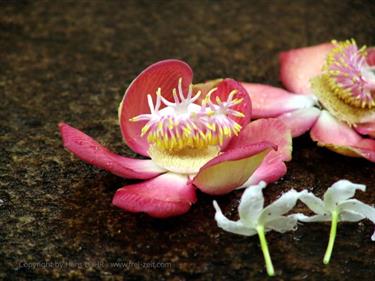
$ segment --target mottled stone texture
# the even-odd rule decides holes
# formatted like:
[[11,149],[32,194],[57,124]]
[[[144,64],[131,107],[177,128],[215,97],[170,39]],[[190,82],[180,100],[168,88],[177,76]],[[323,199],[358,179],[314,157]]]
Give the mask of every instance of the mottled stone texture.
[[[213,216],[212,198],[200,193],[198,202],[186,216],[167,220],[156,220],[141,214],[128,214],[110,205],[115,189],[131,182],[96,169],[80,161],[63,149],[56,124],[63,120],[81,129],[115,151],[128,156],[136,156],[122,142],[117,121],[117,107],[128,84],[140,71],[153,62],[166,58],[179,58],[187,61],[195,71],[195,82],[222,77],[279,85],[277,55],[281,50],[319,43],[332,39],[356,38],[360,44],[374,44],[375,6],[372,1],[81,1],[1,1],[0,8],[0,218],[0,280],[43,280],[60,279],[83,280],[266,280],[262,257],[256,236],[248,238],[226,233],[217,228]],[[268,233],[268,239],[278,276],[273,280],[375,280],[375,245],[369,241],[373,228],[369,222],[357,224],[340,224],[332,262],[329,266],[323,266],[322,261],[328,237],[329,224],[312,224],[301,227],[294,233]],[[320,196],[333,181],[343,178],[368,185],[368,192],[359,197],[367,203],[375,203],[375,184],[374,165],[364,160],[347,158],[317,147],[305,136],[294,141],[293,161],[288,164],[288,173],[283,179],[267,188],[265,195],[268,201],[277,197],[282,191],[307,187]],[[235,218],[241,190],[217,199],[227,215]],[[146,268],[141,262],[166,262],[165,268]],[[300,204],[298,210],[305,211]]]

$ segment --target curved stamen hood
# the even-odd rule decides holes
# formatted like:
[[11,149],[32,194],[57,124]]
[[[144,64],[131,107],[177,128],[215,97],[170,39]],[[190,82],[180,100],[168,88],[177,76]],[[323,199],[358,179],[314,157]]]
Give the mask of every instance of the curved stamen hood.
[[364,108],[371,108],[375,107],[375,75],[372,71],[371,67],[367,64],[366,59],[367,54],[365,45],[359,50],[354,40],[348,40],[343,42],[332,41],[334,48],[329,53],[327,57],[326,62],[323,68],[323,72],[332,91],[335,95],[349,105]]
[[[149,143],[156,146],[161,149],[171,151],[177,151],[186,148],[205,148],[211,145],[222,145],[225,140],[233,136],[238,134],[242,127],[230,117],[244,117],[242,113],[233,109],[233,107],[243,102],[243,98],[234,98],[238,90],[232,90],[228,96],[227,100],[223,101],[217,96],[214,104],[211,100],[211,94],[215,92],[217,88],[211,89],[200,105],[196,103],[202,93],[199,90],[193,97],[193,86],[190,85],[187,95],[185,96],[182,89],[182,78],[179,78],[178,89],[173,89],[173,103],[162,97],[162,89],[158,88],[156,94],[156,100],[154,105],[151,95],[147,95],[150,113],[136,116],[130,119],[131,122],[147,121],[146,125],[142,128],[141,135],[146,135]],[[165,104],[164,108],[160,109],[162,104]]]

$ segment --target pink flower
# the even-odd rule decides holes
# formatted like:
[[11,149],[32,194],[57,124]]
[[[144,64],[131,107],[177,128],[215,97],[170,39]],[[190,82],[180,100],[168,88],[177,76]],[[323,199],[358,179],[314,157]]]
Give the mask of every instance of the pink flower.
[[192,85],[192,71],[186,63],[178,60],[165,60],[154,64],[145,69],[129,86],[119,107],[119,118],[122,135],[128,146],[134,151],[151,159],[144,160],[127,158],[113,153],[82,132],[64,123],[59,125],[65,147],[81,159],[93,165],[125,178],[132,178],[146,180],[139,183],[128,185],[118,189],[113,199],[113,204],[129,212],[145,212],[151,216],[160,218],[180,215],[188,211],[196,199],[196,188],[208,194],[226,194],[248,181],[256,184],[261,180],[272,182],[286,173],[286,167],[283,161],[291,159],[291,139],[290,132],[283,123],[276,119],[263,119],[250,123],[251,101],[245,89],[237,82],[231,79],[217,80],[201,84]]
[[243,83],[244,88],[250,93],[253,105],[253,118],[277,117],[281,120],[291,129],[293,137],[299,136],[311,129],[310,137],[320,145],[341,154],[354,157],[363,157],[375,163],[375,48],[358,48],[354,40],[350,41],[328,43],[282,52],[279,57],[281,66],[280,79],[288,91],[266,85]]

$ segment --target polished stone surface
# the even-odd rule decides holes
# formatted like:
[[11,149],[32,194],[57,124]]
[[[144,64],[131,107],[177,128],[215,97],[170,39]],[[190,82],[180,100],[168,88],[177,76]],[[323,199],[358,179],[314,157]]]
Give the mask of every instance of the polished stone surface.
[[[181,58],[193,67],[196,82],[221,77],[231,77],[242,80],[279,85],[277,55],[279,51],[336,39],[356,38],[360,44],[375,45],[375,3],[371,1],[79,1],[0,1],[0,280],[47,280],[56,279],[89,280],[266,280],[262,254],[256,237],[245,238],[221,231],[215,224],[212,197],[199,193],[199,200],[188,214],[175,219],[157,220],[141,214],[130,214],[111,206],[111,199],[116,189],[132,181],[119,178],[85,164],[63,149],[56,124],[63,120],[82,130],[117,152],[130,156],[135,156],[122,142],[117,120],[117,108],[125,89],[136,75],[149,64],[164,58]],[[366,220],[358,224],[340,224],[331,265],[323,266],[322,261],[328,237],[329,224],[309,224],[287,234],[271,233],[267,236],[277,274],[276,280],[375,280],[375,244],[369,240],[374,227]],[[346,158],[315,146],[307,135],[294,141],[293,161],[288,164],[288,173],[283,179],[267,188],[265,195],[268,201],[277,197],[282,191],[307,187],[321,196],[327,187],[338,179],[345,178],[368,185],[368,192],[360,194],[360,199],[369,203],[375,203],[375,182],[374,165],[362,159]],[[235,218],[241,191],[217,198],[226,215]],[[163,268],[157,268],[156,263],[165,263]],[[300,204],[298,210],[306,210]]]

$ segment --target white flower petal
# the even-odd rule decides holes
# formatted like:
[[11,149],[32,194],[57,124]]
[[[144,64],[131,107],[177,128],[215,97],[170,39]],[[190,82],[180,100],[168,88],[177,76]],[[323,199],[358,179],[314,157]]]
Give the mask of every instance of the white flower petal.
[[340,212],[340,214],[339,221],[356,222],[357,222],[364,219],[365,217],[361,214],[358,213],[345,210],[345,211]]
[[326,208],[332,210],[339,204],[343,201],[353,197],[357,189],[362,190],[360,191],[365,191],[366,187],[365,185],[357,184],[355,184],[347,180],[340,180],[335,183],[329,188],[327,190],[324,195],[324,201]]
[[267,226],[267,222],[272,220],[286,213],[292,209],[294,207],[299,196],[299,194],[296,190],[292,189],[285,193],[279,198],[271,204],[264,208],[258,220],[258,224],[262,224],[266,226]]
[[298,222],[296,218],[292,216],[287,216],[289,217],[279,217],[267,222],[266,229],[269,230],[273,230],[282,233],[292,230],[296,230],[297,226],[297,222]]
[[331,214],[321,215],[307,216],[301,213],[297,213],[299,214],[295,214],[291,215],[291,216],[296,218],[298,221],[305,222],[320,222],[331,221]]
[[214,201],[213,204],[216,211],[215,215],[215,219],[217,222],[218,226],[226,231],[241,235],[250,236],[257,234],[256,230],[252,228],[246,226],[240,221],[232,221],[225,217],[222,212],[216,201]]
[[249,186],[244,192],[241,198],[240,204],[238,209],[240,218],[244,223],[255,227],[259,216],[263,208],[264,204],[264,199],[262,189],[266,187],[266,182],[262,181],[257,185]]
[[362,215],[370,220],[374,223],[375,223],[375,208],[372,207],[356,199],[349,199],[339,205],[338,208],[342,211],[351,211],[359,214]]
[[374,241],[375,241],[375,230],[372,236],[371,235],[371,240]]
[[322,215],[326,212],[325,208],[324,203],[321,199],[317,197],[313,194],[305,190],[299,193],[299,199],[305,204],[306,204],[308,208],[317,214],[321,214]]

